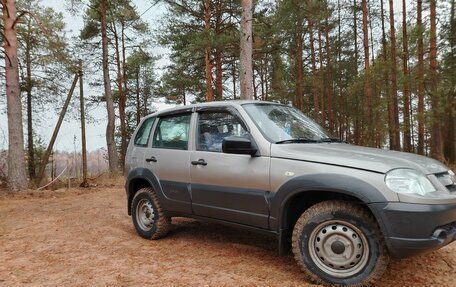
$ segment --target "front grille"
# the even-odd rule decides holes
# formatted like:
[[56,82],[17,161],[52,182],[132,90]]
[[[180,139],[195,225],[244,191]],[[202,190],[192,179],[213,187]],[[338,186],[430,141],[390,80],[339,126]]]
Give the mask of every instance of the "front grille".
[[456,183],[454,180],[452,175],[451,175],[447,172],[442,172],[444,173],[440,173],[434,174],[441,183],[443,185],[452,193],[455,192],[456,194]]

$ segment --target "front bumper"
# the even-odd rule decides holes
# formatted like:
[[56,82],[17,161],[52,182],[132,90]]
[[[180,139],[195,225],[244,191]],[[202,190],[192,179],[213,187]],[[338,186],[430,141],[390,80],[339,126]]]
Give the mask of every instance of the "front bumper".
[[393,203],[377,203],[369,205],[371,209],[377,218],[385,237],[386,243],[391,255],[397,258],[409,257],[438,249],[456,240],[456,204],[440,204],[436,205],[426,204],[416,204],[395,202]]

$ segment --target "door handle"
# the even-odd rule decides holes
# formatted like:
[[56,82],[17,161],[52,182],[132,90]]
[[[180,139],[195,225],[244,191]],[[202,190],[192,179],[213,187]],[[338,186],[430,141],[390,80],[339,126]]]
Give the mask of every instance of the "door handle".
[[150,158],[146,158],[145,161],[148,162],[157,162],[157,160],[155,156],[151,156]]
[[200,159],[196,161],[191,161],[191,164],[194,165],[199,165],[206,166],[207,164],[204,159]]

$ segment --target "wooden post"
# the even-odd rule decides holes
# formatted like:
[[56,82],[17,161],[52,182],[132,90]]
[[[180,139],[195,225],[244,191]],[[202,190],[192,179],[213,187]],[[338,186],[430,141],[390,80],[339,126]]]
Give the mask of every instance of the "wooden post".
[[86,143],[85,120],[85,110],[84,103],[83,80],[83,73],[82,60],[79,60],[79,70],[78,75],[79,73],[80,95],[80,107],[81,131],[82,153],[82,166],[83,180],[81,184],[80,183],[80,187],[88,187],[87,176],[87,156]]
[[48,147],[43,157],[43,159],[40,165],[39,174],[38,172],[37,182],[39,186],[39,183],[43,180],[45,173],[45,169],[47,164],[49,160],[50,155],[53,149],[53,146],[57,137],[57,136],[65,115],[73,93],[79,76],[76,74],[74,78],[73,82],[67,97],[61,112],[57,123],[52,136]]
[[67,170],[67,177],[68,187],[66,188],[70,189],[71,187],[71,171],[69,167],[69,161],[68,158],[66,162]]

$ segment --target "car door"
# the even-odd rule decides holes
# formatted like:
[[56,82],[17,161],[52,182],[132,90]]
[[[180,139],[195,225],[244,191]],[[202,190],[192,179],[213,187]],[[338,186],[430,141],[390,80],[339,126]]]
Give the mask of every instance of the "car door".
[[191,214],[191,202],[189,190],[190,178],[189,172],[190,158],[189,145],[191,112],[160,116],[154,130],[152,141],[152,147],[146,150],[145,161],[149,168],[158,177],[165,199],[162,204],[166,210]]
[[125,167],[127,171],[142,167],[144,166],[144,158],[145,152],[148,148],[148,144],[152,128],[156,118],[154,117],[149,117],[142,121],[139,128],[134,136],[133,141],[130,142],[127,150],[127,154],[126,158]]
[[269,157],[253,157],[249,155],[233,154],[226,154],[222,152],[222,142],[225,137],[232,136],[249,136],[246,126],[237,114],[226,109],[218,110],[202,110],[198,112],[195,131],[195,150],[191,150],[191,163],[190,170],[192,197],[192,208],[195,215],[207,217],[239,223],[262,228],[268,228],[268,221],[269,211],[267,199],[269,188]]

